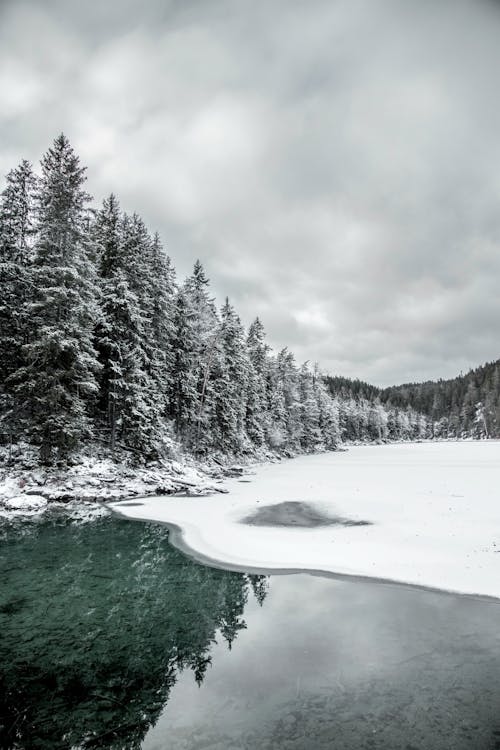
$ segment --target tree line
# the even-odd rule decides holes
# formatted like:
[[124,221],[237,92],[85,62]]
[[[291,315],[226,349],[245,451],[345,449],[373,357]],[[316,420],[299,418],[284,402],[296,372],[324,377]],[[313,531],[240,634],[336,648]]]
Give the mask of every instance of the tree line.
[[500,437],[500,359],[486,364],[450,380],[429,381],[422,383],[394,386],[381,392],[380,397],[383,402],[405,408],[409,406],[428,416],[433,437],[464,437],[487,438]]
[[268,346],[263,325],[257,317],[247,331],[228,298],[218,310],[202,264],[198,260],[187,279],[180,281],[157,233],[152,235],[139,215],[124,212],[113,194],[96,208],[85,190],[86,171],[66,137],[60,135],[42,158],[39,175],[26,160],[8,174],[0,203],[0,430],[3,442],[25,440],[38,447],[42,463],[64,460],[87,441],[99,441],[113,450],[123,447],[147,459],[168,454],[174,440],[198,455],[216,451],[235,455],[270,449],[287,453],[335,448],[343,439],[409,439],[428,435],[428,421],[411,406],[387,407],[377,398],[344,397],[332,392],[317,366],[299,365],[287,347],[276,353]]
[[364,382],[341,377],[327,377],[326,380],[331,394],[344,400],[352,399],[358,402],[365,400],[375,403],[380,403],[392,415],[405,414],[408,409],[425,418],[429,438],[500,438],[500,359],[474,369],[453,379],[404,384],[381,389]]

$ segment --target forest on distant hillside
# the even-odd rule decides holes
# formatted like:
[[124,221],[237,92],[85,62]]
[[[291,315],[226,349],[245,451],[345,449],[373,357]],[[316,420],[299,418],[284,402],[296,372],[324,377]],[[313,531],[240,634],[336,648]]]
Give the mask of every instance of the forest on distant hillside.
[[298,364],[287,347],[276,353],[269,348],[259,317],[246,330],[228,298],[218,310],[203,265],[198,261],[188,279],[178,281],[171,258],[165,252],[158,234],[151,234],[139,215],[124,212],[113,194],[95,207],[85,189],[86,171],[64,134],[59,136],[43,157],[39,174],[26,160],[8,174],[0,202],[0,439],[4,445],[26,442],[39,448],[41,463],[65,460],[90,441],[112,450],[125,448],[141,460],[168,455],[175,443],[200,456],[216,451],[232,455],[251,454],[261,449],[290,453],[336,447],[343,440],[419,439],[433,435],[461,434],[464,430],[479,436],[498,434],[498,367],[490,378],[496,397],[488,397],[482,389],[461,391],[455,400],[443,386],[441,401],[420,394],[413,385],[389,392],[335,387],[338,380],[324,377],[317,365]]
[[379,397],[383,403],[402,408],[411,407],[427,415],[430,419],[434,435],[438,436],[450,434],[458,436],[468,434],[478,437],[500,437],[500,360],[486,364],[450,380],[431,381],[394,386],[383,390]]
[[483,438],[500,437],[500,359],[474,369],[453,379],[404,384],[381,389],[364,382],[340,377],[326,377],[330,393],[343,399],[350,398],[378,401],[390,410],[404,410],[410,408],[427,417],[431,437],[470,437]]

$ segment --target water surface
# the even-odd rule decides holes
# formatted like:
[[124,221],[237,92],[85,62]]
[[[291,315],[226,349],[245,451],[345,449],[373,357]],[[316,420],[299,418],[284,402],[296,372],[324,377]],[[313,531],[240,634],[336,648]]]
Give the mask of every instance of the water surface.
[[359,750],[365,748],[420,750],[500,748],[500,604],[379,584],[339,581],[306,575],[261,577],[217,570],[194,563],[170,545],[165,527],[106,518],[87,524],[74,524],[58,517],[3,526],[0,553],[0,736],[1,748],[51,749],[76,748],[223,750],[267,748]]

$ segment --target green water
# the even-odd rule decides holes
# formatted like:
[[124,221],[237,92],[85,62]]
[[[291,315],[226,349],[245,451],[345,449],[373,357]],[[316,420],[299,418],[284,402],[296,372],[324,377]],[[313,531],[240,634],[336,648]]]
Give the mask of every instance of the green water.
[[134,524],[107,518],[78,526],[61,520],[25,524],[4,529],[1,542],[0,657],[1,673],[0,704],[3,748],[136,747],[160,713],[181,670],[187,669],[200,684],[210,661],[210,651],[216,631],[230,644],[244,625],[242,613],[253,586],[260,597],[260,580],[195,565],[168,544],[168,532],[162,527]]
[[55,518],[4,525],[1,529],[0,564],[0,747],[29,749],[98,748],[158,750],[262,750],[273,748],[292,750],[379,748],[385,750],[500,749],[500,604],[391,586],[343,582],[304,575],[261,577],[214,570],[193,562],[170,546],[165,527],[106,518],[82,525]]

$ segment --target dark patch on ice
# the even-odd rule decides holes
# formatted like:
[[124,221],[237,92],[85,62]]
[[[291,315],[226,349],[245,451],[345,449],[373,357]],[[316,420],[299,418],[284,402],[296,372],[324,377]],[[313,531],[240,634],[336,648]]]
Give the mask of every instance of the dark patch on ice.
[[145,505],[143,504],[145,503],[137,502],[120,502],[119,504],[120,506],[133,507],[137,507]]
[[308,503],[299,501],[287,501],[277,504],[264,506],[239,521],[248,525],[263,526],[293,527],[310,528],[338,525],[347,527],[372,525],[369,521],[350,519],[334,515],[328,515],[318,510]]
[[239,479],[238,481],[241,483],[251,483],[252,480],[246,479]]

